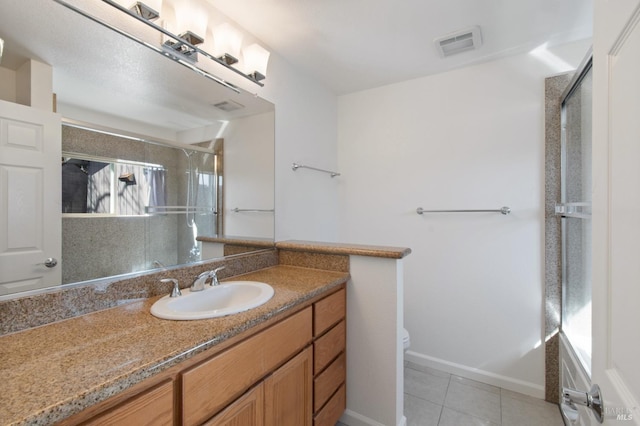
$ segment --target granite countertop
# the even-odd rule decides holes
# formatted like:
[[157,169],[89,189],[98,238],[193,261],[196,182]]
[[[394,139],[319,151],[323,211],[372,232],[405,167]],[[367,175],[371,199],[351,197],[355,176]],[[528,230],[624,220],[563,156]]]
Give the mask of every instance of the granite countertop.
[[367,256],[384,258],[401,259],[407,256],[411,253],[411,249],[404,247],[379,246],[355,244],[338,243],[307,241],[291,240],[276,242],[275,246],[279,249],[330,254]]
[[195,239],[202,242],[225,243],[230,244],[247,245],[251,246],[269,248],[273,248],[275,245],[273,238],[242,237],[240,236],[215,235],[211,236],[199,236]]
[[0,337],[0,374],[4,396],[0,409],[0,425],[37,424],[50,424],[64,419],[112,396],[145,379],[247,330],[276,315],[347,281],[349,273],[328,271],[280,265],[231,278],[236,279],[261,281],[271,284],[275,290],[273,298],[262,306],[242,313],[226,317],[193,321],[172,321],[155,318],[149,312],[151,306],[159,297],[152,298],[38,327]]
[[404,247],[379,246],[371,245],[338,243],[294,240],[289,240],[274,242],[274,239],[225,236],[216,236],[200,236],[196,239],[203,242],[212,242],[244,245],[268,248],[274,246],[279,249],[310,252],[328,254],[367,256],[396,259],[402,259],[411,253],[411,249]]

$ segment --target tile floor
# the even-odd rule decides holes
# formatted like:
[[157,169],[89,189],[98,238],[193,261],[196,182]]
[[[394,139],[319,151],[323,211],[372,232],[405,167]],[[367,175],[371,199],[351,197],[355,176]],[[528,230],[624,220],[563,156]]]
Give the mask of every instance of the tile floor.
[[408,426],[492,426],[496,425],[509,426],[563,426],[563,422],[557,405],[538,399],[422,366],[408,362],[405,368],[405,415],[408,421]]
[[453,375],[412,363],[407,363],[405,367],[405,381],[404,412],[409,426],[564,426],[558,406],[535,398]]

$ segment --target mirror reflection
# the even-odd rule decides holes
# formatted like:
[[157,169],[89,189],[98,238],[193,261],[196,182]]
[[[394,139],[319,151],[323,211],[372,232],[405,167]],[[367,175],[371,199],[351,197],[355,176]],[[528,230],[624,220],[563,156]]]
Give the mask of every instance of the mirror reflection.
[[[201,244],[196,239],[198,235],[218,235],[218,218],[221,224],[224,211],[218,213],[218,198],[223,199],[222,174],[223,140],[201,144],[211,152],[171,147],[144,141],[139,141],[63,124],[62,134],[62,283],[69,283],[172,265],[202,261]],[[146,250],[141,250],[138,241],[145,241]],[[87,263],[85,253],[91,253],[92,261]]]
[[63,272],[63,284],[202,260],[202,245],[195,237],[233,236],[245,238],[274,239],[274,105],[243,90],[236,93],[146,48],[51,1],[27,0],[7,2],[0,13],[0,38],[5,40],[0,72],[0,100],[19,103],[15,95],[16,71],[30,61],[51,65],[55,108],[66,124],[62,126],[61,201],[54,213],[62,216],[62,259],[58,259]]

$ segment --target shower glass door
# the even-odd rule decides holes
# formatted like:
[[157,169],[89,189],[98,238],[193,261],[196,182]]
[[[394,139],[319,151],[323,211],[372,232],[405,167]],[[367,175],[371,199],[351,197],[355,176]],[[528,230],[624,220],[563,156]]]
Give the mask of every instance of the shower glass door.
[[588,377],[591,372],[591,350],[592,346],[591,319],[591,174],[592,166],[591,158],[592,120],[592,77],[591,64],[589,60],[574,84],[569,90],[562,104],[562,199],[556,208],[556,213],[562,216],[562,252],[563,271],[562,284],[563,288],[562,301],[562,330],[581,364]]

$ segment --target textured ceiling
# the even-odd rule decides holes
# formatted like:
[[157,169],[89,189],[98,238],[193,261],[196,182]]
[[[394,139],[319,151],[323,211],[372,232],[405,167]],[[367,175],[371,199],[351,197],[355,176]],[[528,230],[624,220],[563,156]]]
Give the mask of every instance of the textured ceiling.
[[[592,0],[321,0],[207,0],[213,6],[263,42],[270,49],[338,94],[343,94],[437,73],[511,54],[530,51],[539,47],[590,38],[592,31]],[[166,59],[139,46],[49,0],[0,0],[0,36],[7,41],[1,66],[14,69],[28,57],[50,64],[54,67],[54,86],[59,102],[117,115],[178,131],[202,127],[216,120],[223,120],[273,109],[273,105],[245,93],[239,95],[201,78],[196,78],[180,66],[167,68]],[[433,38],[478,24],[482,29],[483,43],[481,49],[442,59],[433,44]],[[247,108],[231,113],[222,113],[211,104],[232,99]],[[83,4],[103,4],[97,1],[84,0]]]
[[[208,0],[212,5],[261,40],[291,63],[315,77],[336,93],[343,94],[437,73],[511,54],[529,51],[546,43],[550,46],[562,43],[590,38],[592,33],[592,0],[321,0]],[[481,49],[442,59],[433,44],[435,38],[475,25],[481,27],[484,42]]]

